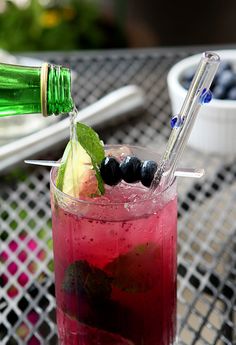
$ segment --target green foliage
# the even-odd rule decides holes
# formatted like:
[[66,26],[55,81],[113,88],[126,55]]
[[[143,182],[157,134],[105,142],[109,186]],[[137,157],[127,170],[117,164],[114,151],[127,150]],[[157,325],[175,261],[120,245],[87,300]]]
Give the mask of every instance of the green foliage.
[[0,48],[10,51],[20,51],[53,50],[65,50],[98,48],[104,45],[105,35],[100,25],[100,16],[99,11],[96,5],[90,1],[82,0],[73,0],[67,1],[66,5],[55,5],[52,7],[44,7],[36,0],[31,0],[29,5],[24,8],[17,7],[14,3],[7,1],[6,11],[0,14]]

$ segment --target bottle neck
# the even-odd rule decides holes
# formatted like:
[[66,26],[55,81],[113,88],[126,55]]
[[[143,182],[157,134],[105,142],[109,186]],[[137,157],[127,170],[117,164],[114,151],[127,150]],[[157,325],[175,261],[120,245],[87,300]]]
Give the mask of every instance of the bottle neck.
[[44,116],[48,116],[53,114],[56,115],[68,113],[73,110],[74,105],[71,94],[71,74],[69,69],[67,68],[56,65],[51,65],[46,63],[42,65],[41,72],[41,110]]

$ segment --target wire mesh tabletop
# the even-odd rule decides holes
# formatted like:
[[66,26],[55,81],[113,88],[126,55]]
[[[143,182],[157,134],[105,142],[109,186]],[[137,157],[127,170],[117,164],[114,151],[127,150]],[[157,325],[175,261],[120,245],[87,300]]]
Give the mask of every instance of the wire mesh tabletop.
[[[182,161],[182,166],[206,168],[206,177],[200,180],[179,179],[178,266],[178,344],[218,344],[236,344],[236,185],[236,161],[234,157],[219,157],[215,155],[209,156],[187,148]],[[55,320],[55,306],[49,182],[49,168],[36,168],[26,167],[16,169],[1,178],[0,207],[1,230],[0,267],[0,343],[4,345],[23,344],[35,345],[42,344],[57,344],[57,334]],[[97,129],[105,142],[111,144],[120,143],[135,144],[151,147],[162,151],[170,132],[169,122],[171,111],[167,89],[166,78],[169,69],[174,63],[193,52],[189,50],[154,49],[139,51],[122,51],[87,53],[55,54],[38,56],[56,63],[70,66],[78,74],[73,87],[75,103],[80,109],[92,103],[107,93],[124,85],[133,84],[141,86],[145,92],[146,102],[144,111],[135,117],[124,119],[117,125],[110,124]],[[59,159],[64,145],[49,148],[47,155],[54,159]]]

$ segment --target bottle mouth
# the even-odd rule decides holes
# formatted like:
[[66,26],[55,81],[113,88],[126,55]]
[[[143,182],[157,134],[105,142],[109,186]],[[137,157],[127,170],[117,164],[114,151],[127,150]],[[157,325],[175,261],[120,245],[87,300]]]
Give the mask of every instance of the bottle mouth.
[[41,88],[41,109],[43,116],[47,117],[48,116],[47,107],[47,91],[48,75],[49,65],[48,63],[44,63],[41,68],[41,78],[40,82]]
[[46,117],[53,114],[56,115],[68,113],[73,110],[74,104],[71,95],[71,75],[69,69],[61,66],[44,63],[41,68],[41,110],[42,114]]

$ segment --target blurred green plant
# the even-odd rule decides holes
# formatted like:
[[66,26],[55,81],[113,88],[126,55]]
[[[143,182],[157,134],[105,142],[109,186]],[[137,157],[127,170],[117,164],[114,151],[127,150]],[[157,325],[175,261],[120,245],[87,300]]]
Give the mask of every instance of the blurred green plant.
[[0,13],[0,48],[13,52],[22,51],[62,50],[85,49],[94,49],[103,47],[106,40],[106,35],[101,25],[101,15],[98,7],[95,2],[83,0],[71,0],[66,2],[61,2],[62,4],[55,3],[49,7],[42,6],[38,0],[31,0],[27,6],[23,7],[16,6],[13,2],[6,0],[6,7],[3,13]]

